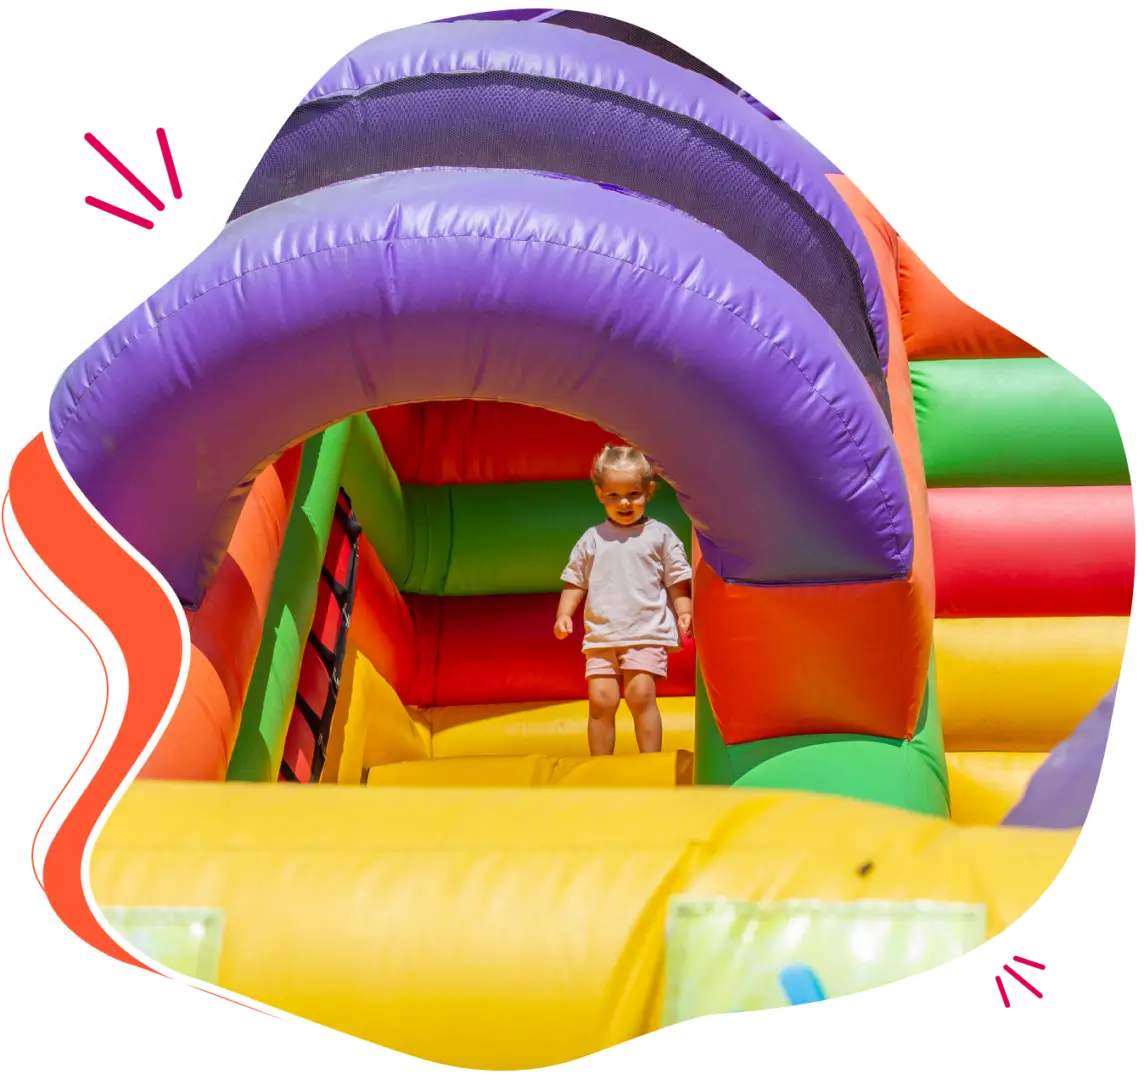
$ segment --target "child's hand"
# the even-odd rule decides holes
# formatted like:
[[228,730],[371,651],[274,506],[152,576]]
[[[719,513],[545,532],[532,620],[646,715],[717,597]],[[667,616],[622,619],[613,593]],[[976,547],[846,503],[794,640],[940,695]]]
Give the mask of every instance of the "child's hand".
[[678,624],[681,637],[690,639],[692,631],[692,616],[689,612],[678,616]]
[[571,617],[566,615],[558,615],[554,628],[555,637],[559,640],[563,640],[573,633],[573,622]]

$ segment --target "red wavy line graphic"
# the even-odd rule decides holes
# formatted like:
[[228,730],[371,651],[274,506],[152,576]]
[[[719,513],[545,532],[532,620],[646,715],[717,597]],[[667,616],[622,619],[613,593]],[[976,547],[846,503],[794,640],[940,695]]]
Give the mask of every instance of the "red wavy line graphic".
[[[9,530],[6,511],[0,508],[0,541],[14,558],[20,571],[91,647],[104,684],[104,697],[79,753],[32,822],[31,869],[56,918],[85,944],[115,959],[160,976],[167,975],[125,951],[97,922],[84,890],[84,854],[97,822],[157,730],[178,681],[183,644],[176,611],[156,581],[102,529],[63,481],[40,432],[15,455],[8,485],[9,497],[27,542],[80,602],[98,615],[118,643],[132,680],[124,718],[105,758],[61,824],[44,858],[42,879],[34,870],[36,856],[48,822],[105,737],[110,713],[111,677],[103,641],[79,614],[51,589],[17,548]],[[269,1016],[263,1009],[198,986],[205,993]]]
[[31,585],[87,643],[95,658],[95,668],[103,677],[103,702],[95,707],[95,724],[87,729],[87,740],[79,749],[79,755],[64,771],[63,783],[56,785],[48,794],[48,802],[32,820],[32,837],[29,847],[29,863],[33,877],[44,887],[34,863],[40,849],[40,841],[48,826],[48,820],[59,808],[65,794],[70,791],[82,771],[100,746],[107,728],[109,712],[108,703],[111,699],[111,675],[108,669],[108,660],[100,637],[51,589],[17,547],[8,525],[8,509],[0,505],[0,541],[16,563],[16,568]]
[[[46,853],[40,885],[58,919],[86,944],[117,960],[154,971],[124,950],[98,923],[85,895],[82,874],[85,850],[98,820],[145,749],[174,693],[182,658],[182,637],[175,611],[156,581],[123,549],[117,545],[73,495],[56,468],[41,432],[25,445],[11,466],[8,492],[22,531],[33,550],[87,609],[97,613],[121,648],[132,682],[123,721],[102,762],[60,825]],[[94,649],[104,682],[104,704],[96,709],[96,720],[80,753],[33,822],[32,852],[38,852],[43,829],[107,731],[110,679],[103,644],[87,623],[45,584],[16,549],[5,524],[3,542],[44,597]]]

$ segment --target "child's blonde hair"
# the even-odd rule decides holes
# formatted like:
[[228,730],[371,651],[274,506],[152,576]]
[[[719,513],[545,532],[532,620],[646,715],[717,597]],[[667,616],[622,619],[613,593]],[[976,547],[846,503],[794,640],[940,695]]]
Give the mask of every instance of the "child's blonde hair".
[[638,473],[643,487],[647,488],[654,478],[654,470],[644,454],[635,447],[606,445],[594,459],[592,469],[592,480],[597,485],[602,485],[604,473],[607,469],[634,470]]

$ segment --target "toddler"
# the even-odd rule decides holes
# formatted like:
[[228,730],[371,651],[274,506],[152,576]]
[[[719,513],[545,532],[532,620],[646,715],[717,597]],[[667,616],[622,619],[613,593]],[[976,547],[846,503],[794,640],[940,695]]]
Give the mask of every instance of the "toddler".
[[632,713],[640,752],[659,752],[662,746],[662,723],[656,699],[656,681],[666,676],[668,651],[679,649],[679,638],[691,635],[692,611],[690,591],[691,573],[683,544],[668,526],[645,515],[646,507],[655,490],[653,470],[642,453],[631,447],[606,446],[594,461],[592,474],[597,497],[604,507],[606,519],[590,529],[577,541],[562,577],[564,585],[553,630],[561,641],[573,632],[572,616],[586,595],[584,648],[589,694],[588,738],[591,755],[612,754],[615,742],[615,716],[622,693]]

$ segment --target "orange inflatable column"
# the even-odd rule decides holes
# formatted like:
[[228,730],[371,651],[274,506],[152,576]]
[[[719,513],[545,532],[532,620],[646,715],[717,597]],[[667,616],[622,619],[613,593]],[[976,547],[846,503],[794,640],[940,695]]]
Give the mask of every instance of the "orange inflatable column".
[[185,689],[168,726],[139,775],[143,779],[224,781],[241,718],[243,703],[257,655],[273,581],[299,474],[302,446],[298,445],[285,452],[256,478],[242,510],[225,557],[198,611],[189,614],[191,657]]

